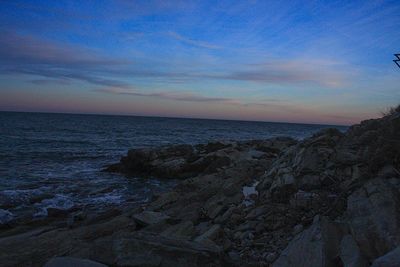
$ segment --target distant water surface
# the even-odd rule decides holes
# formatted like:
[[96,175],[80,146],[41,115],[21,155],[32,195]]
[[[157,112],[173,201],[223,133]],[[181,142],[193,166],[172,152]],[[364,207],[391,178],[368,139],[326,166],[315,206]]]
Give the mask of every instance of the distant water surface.
[[344,131],[348,127],[319,125],[236,121],[187,119],[126,116],[86,115],[31,113],[0,112],[0,213],[5,217],[31,216],[35,217],[46,216],[48,207],[67,209],[74,207],[102,209],[107,206],[130,202],[140,203],[147,201],[153,192],[165,190],[174,185],[174,181],[140,178],[100,172],[104,166],[116,162],[131,148],[148,147],[171,144],[190,144],[203,143],[213,140],[239,140],[262,139],[279,136],[290,136],[297,139],[303,139],[324,128],[334,127]]

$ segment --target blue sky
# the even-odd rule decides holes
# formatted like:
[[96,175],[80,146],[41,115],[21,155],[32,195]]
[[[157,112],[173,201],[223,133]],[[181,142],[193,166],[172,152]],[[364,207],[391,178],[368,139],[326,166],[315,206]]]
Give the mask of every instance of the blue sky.
[[378,115],[388,107],[400,103],[400,70],[392,63],[394,53],[400,53],[400,1],[115,1],[14,1],[0,1],[0,110],[119,114],[253,120],[339,124],[349,124]]

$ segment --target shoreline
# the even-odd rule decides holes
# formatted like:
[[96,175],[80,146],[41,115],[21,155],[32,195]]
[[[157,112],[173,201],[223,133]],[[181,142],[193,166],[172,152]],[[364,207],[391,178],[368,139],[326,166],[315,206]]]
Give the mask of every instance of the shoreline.
[[101,214],[60,214],[51,220],[38,225],[19,226],[0,231],[0,261],[6,266],[41,266],[53,257],[67,256],[92,260],[110,266],[211,266],[312,266],[369,266],[399,252],[400,240],[400,201],[397,196],[400,191],[400,134],[400,113],[396,112],[383,118],[365,121],[358,125],[351,126],[344,134],[336,129],[325,129],[301,141],[282,137],[260,140],[229,142],[218,142],[196,145],[181,145],[131,150],[117,163],[109,166],[106,170],[127,175],[152,176],[163,178],[173,177],[181,180],[171,191],[155,196],[153,200],[142,206],[111,210]]

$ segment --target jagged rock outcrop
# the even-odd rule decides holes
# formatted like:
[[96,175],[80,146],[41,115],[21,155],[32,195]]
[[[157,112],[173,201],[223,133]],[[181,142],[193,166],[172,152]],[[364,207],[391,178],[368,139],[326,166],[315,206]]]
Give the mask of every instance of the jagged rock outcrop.
[[[55,255],[65,255],[89,259],[112,266],[289,266],[332,267],[398,266],[400,239],[400,114],[396,112],[384,118],[366,121],[352,127],[345,133],[332,129],[326,129],[300,142],[289,138],[276,138],[268,140],[240,142],[217,142],[201,145],[184,145],[130,150],[121,162],[110,166],[106,170],[130,175],[151,176],[182,179],[172,191],[156,196],[147,204],[132,210],[124,210],[105,219],[80,221],[36,232],[20,233],[16,230],[0,237],[0,260],[5,266],[28,265],[39,266]],[[28,243],[38,245],[34,250]]]
[[267,165],[270,162],[271,158],[275,158],[280,151],[287,146],[296,143],[292,138],[276,138],[271,140],[261,141],[237,142],[217,142],[209,143],[205,145],[201,144],[196,146],[186,145],[168,146],[159,148],[147,149],[134,149],[129,151],[127,156],[122,158],[120,163],[114,164],[105,169],[105,171],[120,172],[128,174],[132,174],[168,178],[182,178],[193,177],[199,174],[209,174],[217,172],[221,168],[239,164],[242,162],[256,160],[264,160]]

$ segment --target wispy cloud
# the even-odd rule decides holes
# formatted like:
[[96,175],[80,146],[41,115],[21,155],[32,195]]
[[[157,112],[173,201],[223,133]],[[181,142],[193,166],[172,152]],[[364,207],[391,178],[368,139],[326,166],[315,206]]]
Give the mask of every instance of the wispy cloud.
[[69,85],[70,83],[70,81],[62,79],[36,79],[28,81],[30,82],[37,85],[46,85],[50,84],[63,85]]
[[130,63],[126,60],[104,57],[90,50],[81,47],[62,44],[27,35],[23,35],[7,32],[1,32],[0,45],[0,60],[3,64],[10,63],[14,65],[19,64],[34,64],[58,66],[76,66],[83,67],[87,66],[98,67],[104,65],[124,65]]
[[279,60],[269,60],[263,63],[251,64],[248,66],[243,66],[243,70],[234,71],[225,75],[218,75],[214,77],[217,78],[244,81],[250,81],[275,84],[291,84],[308,83],[320,85],[327,87],[335,87],[342,86],[354,72],[349,66],[343,63],[339,62],[310,59],[281,59]]
[[124,95],[128,95],[142,97],[154,97],[162,99],[174,100],[178,101],[197,102],[215,102],[234,103],[238,103],[238,101],[234,99],[229,98],[217,97],[213,97],[203,96],[198,94],[183,92],[159,92],[147,93],[131,90],[126,90],[119,88],[104,88],[100,89],[96,89],[93,91],[111,94]]
[[189,45],[198,47],[202,48],[213,49],[221,49],[221,47],[207,42],[196,40],[191,39],[183,36],[182,35],[175,32],[169,31],[171,32],[167,32],[167,35],[172,38],[181,42]]
[[[54,83],[60,82],[58,83],[64,84],[70,80],[75,80],[84,81],[95,85],[108,86],[113,86],[117,87],[124,88],[129,86],[129,84],[125,82],[119,80],[102,78],[95,76],[91,74],[87,74],[82,71],[78,72],[66,69],[57,69],[35,68],[31,68],[27,69],[23,68],[14,68],[10,69],[4,69],[0,70],[1,72],[6,73],[16,73],[50,78]],[[40,82],[43,84],[43,81]],[[32,82],[35,83],[35,81]]]

